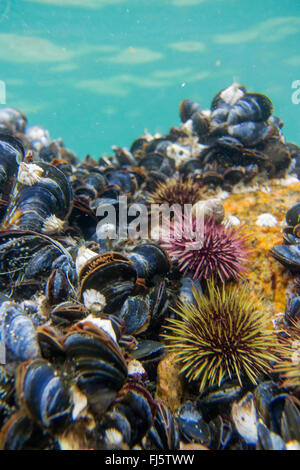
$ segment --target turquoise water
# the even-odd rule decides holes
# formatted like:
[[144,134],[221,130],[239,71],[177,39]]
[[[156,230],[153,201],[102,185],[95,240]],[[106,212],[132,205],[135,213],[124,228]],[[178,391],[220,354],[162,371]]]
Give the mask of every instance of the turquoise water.
[[150,0],[0,0],[0,80],[6,83],[6,105],[18,108],[27,114],[30,125],[39,124],[48,129],[52,139],[62,137],[67,147],[73,149],[81,158],[88,152],[95,158],[104,153],[111,154],[111,145],[127,146],[146,129],[150,132],[167,132],[170,126],[179,124],[178,108],[182,98],[192,98],[207,108],[216,92],[236,81],[246,86],[248,90],[265,93],[274,101],[275,113],[286,123],[283,130],[287,139],[299,143],[300,104],[292,103],[292,82],[300,79],[300,0],[214,0]]

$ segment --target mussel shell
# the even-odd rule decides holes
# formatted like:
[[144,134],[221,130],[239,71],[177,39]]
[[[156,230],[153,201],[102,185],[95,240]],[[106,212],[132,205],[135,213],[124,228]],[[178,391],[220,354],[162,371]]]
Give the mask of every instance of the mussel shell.
[[25,114],[21,113],[18,109],[9,107],[5,107],[0,110],[0,123],[10,128],[12,132],[17,132],[24,133],[27,121],[27,118]]
[[294,397],[288,396],[285,400],[284,408],[283,413],[281,419],[281,434],[283,438],[286,443],[293,441],[300,443],[300,413],[298,408],[292,398]]
[[169,272],[171,265],[169,258],[166,252],[160,247],[156,245],[152,244],[142,244],[134,248],[134,249],[128,257],[131,259],[134,264],[139,278],[142,278],[146,280],[146,282],[151,282],[154,277],[158,275],[159,276],[165,275]]
[[244,168],[241,166],[236,167],[228,168],[224,173],[224,179],[228,184],[233,185],[238,183],[244,178],[245,172]]
[[13,194],[7,217],[4,222],[5,226],[15,226],[21,229],[26,230],[41,231],[44,223],[49,216],[53,215],[62,220],[67,216],[70,210],[72,198],[72,192],[70,184],[64,174],[56,168],[44,162],[36,162],[38,166],[44,170],[41,178],[38,182],[31,186],[24,186],[17,182]]
[[172,414],[169,408],[160,400],[156,400],[156,411],[153,422],[152,426],[147,434],[147,438],[151,443],[151,449],[154,444],[156,449],[162,451],[173,450],[177,450],[179,445],[179,439],[178,426],[176,420]]
[[290,152],[286,145],[277,138],[271,138],[263,143],[263,152],[267,157],[270,163],[269,177],[275,177],[280,178],[285,177],[286,172],[291,163],[291,159]]
[[270,251],[273,256],[276,259],[291,271],[291,272],[300,273],[300,245],[275,245]]
[[153,153],[148,153],[142,158],[140,160],[138,164],[139,167],[144,167],[147,173],[153,171],[160,172],[167,176],[171,177],[175,171],[175,161],[163,154],[158,152],[151,152]]
[[122,389],[118,397],[115,409],[124,414],[130,424],[131,430],[129,445],[131,447],[139,443],[151,427],[155,410],[155,404],[151,395],[144,386],[136,382],[128,382]]
[[265,95],[257,93],[246,93],[233,107],[229,112],[227,121],[229,125],[234,125],[246,121],[266,121],[271,115],[273,111],[273,106],[271,100]]
[[24,271],[26,278],[30,279],[36,276],[41,276],[50,271],[53,262],[61,253],[57,247],[53,245],[48,245],[43,247],[34,255],[31,258],[27,264]]
[[29,418],[20,412],[16,412],[18,413],[13,414],[10,418],[5,424],[0,431],[0,450],[19,450],[23,449],[26,443],[31,437],[33,430],[33,423],[30,418]]
[[67,301],[70,294],[70,285],[65,273],[60,269],[54,269],[50,276],[49,276],[48,280],[46,284],[45,294],[49,305],[54,305],[64,301]]
[[286,450],[285,444],[281,437],[273,432],[271,432],[263,422],[258,422],[257,428],[258,436],[258,449],[269,450]]
[[135,349],[131,353],[132,357],[142,362],[143,364],[148,363],[157,362],[162,359],[165,351],[163,343],[158,341],[148,340],[140,340],[137,345]]
[[125,170],[119,171],[121,170],[110,170],[105,173],[107,179],[110,185],[115,185],[119,187],[122,192],[128,194],[132,194],[137,190],[138,186],[136,178],[134,174],[134,173]]
[[134,297],[128,297],[125,301],[121,309],[120,313],[120,317],[124,320],[126,329],[126,334],[138,334],[146,330],[149,324],[151,316],[150,313],[150,305],[146,298],[144,299],[139,296]]
[[50,363],[42,359],[37,359],[26,363],[22,363],[19,367],[17,373],[16,386],[18,397],[24,408],[31,417],[47,428],[59,428],[65,424],[69,416],[71,407],[69,395],[60,378],[52,367]]
[[192,116],[192,121],[193,131],[198,134],[199,138],[203,138],[204,137],[208,134],[210,125],[209,119],[205,116],[204,116],[199,112],[195,112]]
[[201,113],[202,109],[200,105],[196,102],[192,100],[188,99],[184,99],[180,104],[179,112],[182,122],[186,122],[187,120],[191,118],[194,113]]
[[133,141],[129,149],[131,154],[134,155],[136,151],[141,150],[143,149],[144,145],[148,143],[147,139],[144,137],[140,137]]
[[11,355],[11,360],[16,360],[23,361],[40,357],[40,350],[37,339],[35,327],[31,320],[21,308],[16,303],[9,301],[2,302],[0,309],[0,340],[4,343],[7,350],[7,361]]
[[13,178],[17,173],[18,168],[18,164],[23,160],[25,151],[22,142],[18,139],[8,134],[0,134],[0,192],[2,200],[8,200],[8,196],[11,190],[11,187],[13,183]]
[[133,292],[137,278],[137,273],[132,261],[118,253],[111,252],[97,256],[88,262],[82,269],[79,274],[80,298],[83,299],[83,294],[86,289],[94,289],[102,293],[106,300],[105,313],[112,313],[121,307],[126,298]]
[[205,171],[201,176],[201,181],[202,181],[204,185],[221,186],[222,186],[224,179],[223,175],[222,175],[216,171],[211,170],[209,171]]
[[289,226],[293,226],[293,227],[300,223],[300,202],[298,202],[298,203],[294,205],[287,211],[286,216],[286,222]]
[[238,138],[244,145],[248,145],[253,146],[264,140],[272,135],[273,131],[273,127],[264,122],[259,122],[248,121],[242,122],[228,127],[228,132],[230,136]]
[[49,314],[52,320],[55,324],[64,325],[68,325],[77,322],[82,319],[87,315],[86,311],[83,305],[81,304],[70,302],[62,302],[52,308]]
[[86,323],[75,325],[68,333],[64,341],[64,347],[69,358],[73,360],[77,373],[76,382],[80,389],[87,395],[89,404],[96,414],[102,415],[114,401],[116,394],[125,382],[127,375],[127,367],[119,346],[103,331],[86,322]]
[[192,402],[188,401],[181,407],[179,411],[177,420],[180,433],[187,442],[196,442],[201,444],[208,445],[211,441],[211,435],[209,425],[203,420],[202,416],[199,412],[195,407]]
[[271,421],[270,416],[270,404],[273,398],[279,395],[280,391],[277,385],[273,382],[269,381],[270,382],[264,382],[258,385],[255,389],[254,394],[256,407],[259,414],[262,418],[265,424],[269,426]]

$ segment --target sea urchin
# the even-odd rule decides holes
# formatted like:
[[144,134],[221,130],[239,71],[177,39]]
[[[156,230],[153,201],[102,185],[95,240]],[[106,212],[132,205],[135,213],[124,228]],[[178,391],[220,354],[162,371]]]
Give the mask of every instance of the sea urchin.
[[170,207],[174,204],[178,204],[183,207],[185,204],[189,204],[193,205],[197,202],[202,199],[202,191],[197,183],[194,182],[192,178],[190,178],[184,181],[182,179],[172,178],[164,182],[158,183],[155,189],[149,196],[148,201],[154,204],[168,204]]
[[[185,230],[186,221],[186,217],[182,215],[182,220],[175,218],[174,222],[170,222],[169,227],[163,230],[160,239],[161,246],[166,250],[173,260],[177,260],[179,268],[184,274],[191,273],[194,279],[206,279],[212,277],[217,277],[223,282],[229,279],[240,279],[246,270],[243,263],[247,261],[247,256],[250,251],[246,244],[246,237],[241,234],[240,228],[232,228],[215,222],[215,218],[211,217],[203,222],[203,233],[199,245],[189,236],[190,233],[195,234],[197,229],[197,224],[195,216],[190,219],[191,230]],[[176,234],[180,233],[181,239]]]
[[181,365],[181,372],[190,380],[200,381],[200,392],[208,385],[220,384],[225,377],[236,375],[240,383],[242,375],[246,375],[254,384],[259,373],[267,373],[270,368],[270,361],[277,359],[275,354],[279,347],[275,333],[271,328],[270,317],[261,306],[260,302],[250,297],[247,285],[239,286],[232,285],[226,288],[224,283],[221,288],[214,286],[212,280],[208,280],[208,297],[194,290],[194,294],[196,303],[179,303],[176,313],[179,315],[179,319],[169,319],[168,332],[163,336],[167,343],[169,351],[175,353],[175,361]]

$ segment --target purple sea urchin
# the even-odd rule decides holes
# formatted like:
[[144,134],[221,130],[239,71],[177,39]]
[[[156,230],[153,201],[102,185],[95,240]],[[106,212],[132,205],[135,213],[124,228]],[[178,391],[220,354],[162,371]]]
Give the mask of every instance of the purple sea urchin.
[[276,352],[280,347],[275,332],[271,328],[270,318],[258,301],[249,295],[248,285],[227,287],[223,284],[221,288],[214,286],[212,280],[208,280],[208,297],[194,290],[196,304],[180,302],[176,311],[180,319],[169,319],[168,332],[163,336],[167,343],[169,351],[175,353],[175,361],[181,365],[181,370],[188,380],[195,380],[200,382],[200,392],[208,385],[220,384],[226,376],[236,375],[241,384],[244,373],[254,384],[260,373],[267,373],[270,368],[270,362],[276,359]]
[[196,245],[195,240],[190,237],[188,233],[196,233],[197,226],[196,217],[191,219],[191,230],[184,230],[186,223],[186,219],[183,215],[181,222],[176,218],[169,226],[171,234],[181,233],[181,238],[166,235],[166,230],[162,232],[160,240],[162,247],[166,250],[173,260],[177,260],[180,271],[184,273],[191,273],[194,279],[199,279],[213,277],[217,277],[223,282],[229,279],[240,279],[246,270],[243,263],[247,261],[247,256],[250,251],[246,244],[246,237],[241,234],[240,228],[231,228],[221,224],[217,224],[213,218],[209,218],[203,222],[203,234],[200,244]]

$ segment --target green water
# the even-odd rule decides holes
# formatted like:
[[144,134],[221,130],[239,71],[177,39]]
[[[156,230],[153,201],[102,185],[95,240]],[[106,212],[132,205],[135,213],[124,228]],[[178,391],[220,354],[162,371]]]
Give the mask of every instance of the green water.
[[110,154],[112,145],[127,146],[146,129],[150,132],[167,132],[170,126],[179,124],[178,106],[182,98],[192,98],[207,108],[216,92],[236,81],[246,86],[248,90],[266,93],[273,101],[276,113],[285,123],[283,131],[288,140],[300,143],[299,129],[300,105],[292,103],[292,82],[300,78],[300,0],[150,0],[0,0],[0,80],[6,83],[6,105],[18,108],[27,114],[30,125],[41,125],[49,130],[52,139],[62,137],[67,147],[72,149],[82,158],[87,152],[96,157],[104,153]]

